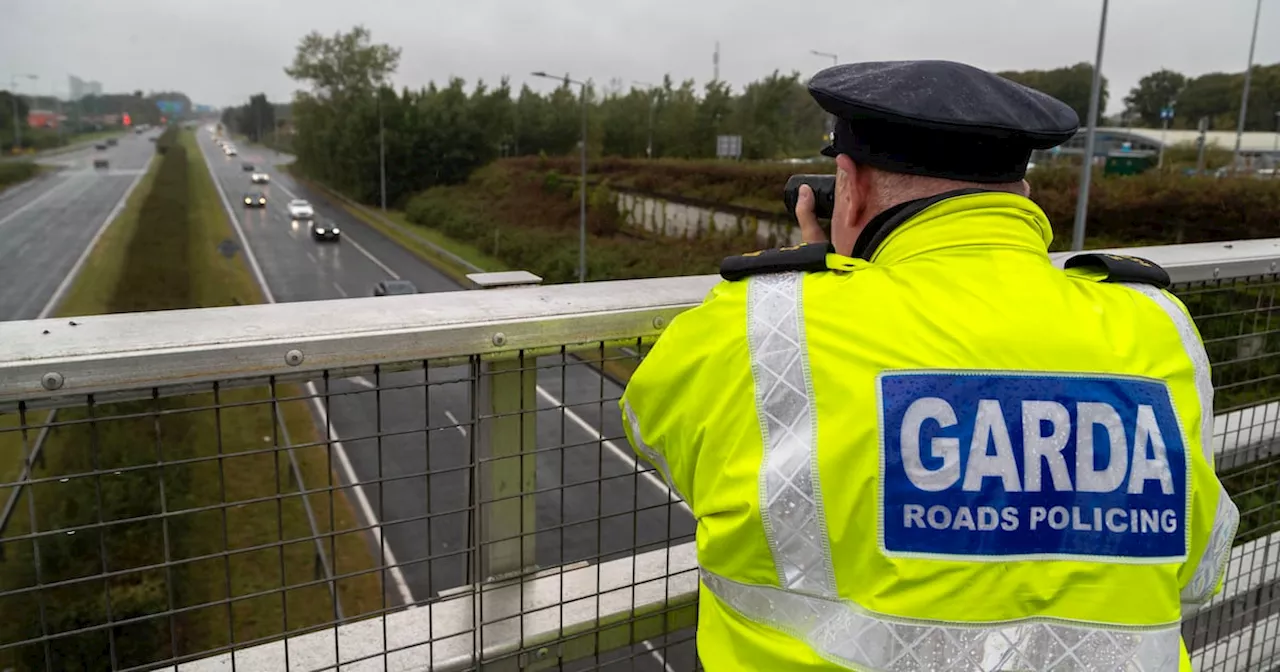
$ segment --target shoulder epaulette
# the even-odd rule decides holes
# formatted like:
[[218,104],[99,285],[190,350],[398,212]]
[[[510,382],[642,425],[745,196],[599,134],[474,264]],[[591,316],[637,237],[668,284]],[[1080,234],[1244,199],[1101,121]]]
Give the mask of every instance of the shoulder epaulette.
[[813,272],[828,270],[825,256],[835,250],[829,243],[821,243],[803,244],[763,250],[727,257],[721,262],[720,273],[723,278],[733,282],[753,275],[794,271]]
[[1104,253],[1085,253],[1068,258],[1064,264],[1065,269],[1081,267],[1100,267],[1108,273],[1103,282],[1118,283],[1139,283],[1152,285],[1162,288],[1169,288],[1172,283],[1168,272],[1157,264],[1149,260],[1133,256]]

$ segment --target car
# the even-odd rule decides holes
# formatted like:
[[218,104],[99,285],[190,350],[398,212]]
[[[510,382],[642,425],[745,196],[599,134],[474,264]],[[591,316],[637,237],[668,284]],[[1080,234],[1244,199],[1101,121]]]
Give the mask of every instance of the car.
[[374,286],[373,296],[385,296],[415,294],[418,293],[416,286],[411,282],[403,280],[388,280],[379,282]]
[[310,228],[311,233],[314,239],[336,241],[340,239],[340,228],[335,224],[326,225],[320,222],[312,221]]
[[95,145],[95,149],[99,151],[104,151],[107,149],[107,145],[104,143],[99,143]]
[[140,135],[144,132],[144,128],[136,128],[135,131],[135,135]]
[[228,156],[236,156],[238,151],[233,147],[229,146],[224,149],[224,153]]
[[255,166],[251,163],[245,161],[242,165],[242,170],[245,172],[251,172],[255,170]]
[[266,196],[260,192],[247,192],[244,197],[243,200],[246,207],[265,207],[267,202]]
[[109,163],[107,159],[100,158],[93,161],[93,167],[96,169],[109,169]]
[[293,199],[288,204],[288,211],[292,219],[297,220],[308,220],[313,218],[315,213],[313,208],[309,202],[303,199]]
[[264,184],[270,182],[270,176],[265,173],[256,173],[256,172],[251,175],[251,182],[255,184]]
[[114,138],[110,138],[106,140],[106,144],[109,146],[117,146],[118,144],[118,140]]

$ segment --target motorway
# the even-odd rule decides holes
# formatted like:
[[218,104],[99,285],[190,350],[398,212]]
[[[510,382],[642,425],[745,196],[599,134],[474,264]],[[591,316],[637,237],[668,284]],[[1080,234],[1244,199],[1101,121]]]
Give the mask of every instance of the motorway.
[[[350,498],[370,525],[381,521],[388,570],[387,604],[417,603],[471,582],[467,560],[469,487],[474,415],[469,367],[428,368],[426,385],[421,370],[330,380],[324,402],[332,428],[336,462],[346,485],[365,484]],[[579,362],[560,367],[556,357],[539,360],[537,431],[537,566],[545,568],[581,561],[593,562],[664,544],[670,539],[692,540],[694,522],[682,504],[672,504],[664,484],[651,473],[637,475],[635,462],[623,434],[617,402],[622,389]],[[381,279],[411,280],[421,292],[457,291],[463,288],[390,239],[273,168],[292,159],[257,146],[238,146],[238,157],[225,157],[206,128],[198,130],[199,142],[274,301],[285,302],[351,298],[376,302],[371,290]],[[341,242],[316,242],[305,223],[293,223],[285,205],[292,198],[306,198],[315,207],[317,223],[341,228]],[[266,209],[243,207],[244,194],[254,190],[244,163],[271,174],[271,184],[260,189],[269,198]],[[317,308],[316,321],[324,321],[324,310],[340,310],[340,303]]]
[[[27,182],[16,185],[0,192],[0,320],[19,320],[46,317],[52,313],[90,247],[106,224],[123,205],[127,195],[143,174],[155,149],[149,138],[160,132],[154,129],[143,135],[127,134],[120,137],[118,145],[99,152],[92,146],[36,160],[41,164],[56,169]],[[108,158],[109,169],[93,169],[94,158]]]

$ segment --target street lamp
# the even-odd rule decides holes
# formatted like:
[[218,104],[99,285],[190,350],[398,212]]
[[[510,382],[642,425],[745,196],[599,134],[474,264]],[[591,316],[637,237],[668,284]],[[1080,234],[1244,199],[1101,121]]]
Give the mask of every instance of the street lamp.
[[1072,251],[1078,251],[1083,249],[1088,201],[1088,197],[1091,180],[1093,157],[1096,140],[1096,131],[1101,89],[1101,71],[1109,0],[1103,0],[1101,17],[1093,75],[1087,123],[1086,138],[1078,198],[1073,229]]
[[[834,67],[838,64],[838,58],[837,54],[815,50],[811,50],[810,53],[816,56],[831,59]],[[833,138],[836,121],[835,115],[829,115],[829,138]]]
[[383,118],[383,111],[381,101],[382,82],[379,80],[377,91],[377,105],[379,129],[379,152],[381,209],[385,215],[387,208],[386,174],[385,153],[385,130]]
[[533,76],[562,81],[566,84],[575,84],[580,85],[581,124],[580,159],[581,163],[580,186],[580,227],[578,279],[580,283],[586,280],[586,218],[587,130],[586,83],[571,79],[567,73],[563,78],[550,75],[542,71],[532,72]]
[[1246,119],[1248,101],[1250,90],[1252,65],[1254,57],[1262,0],[1257,0],[1251,41],[1242,94],[1240,114],[1239,114],[1232,169],[1233,173],[1238,170],[1242,135]]
[[656,104],[656,98],[653,93],[655,86],[651,84],[632,80],[634,85],[638,85],[646,88],[649,94],[650,102],[649,108],[648,131],[648,135],[646,151],[646,158],[653,159],[653,141],[654,119]]
[[34,82],[38,79],[38,75],[32,74],[24,74],[11,76],[11,88],[10,92],[12,103],[12,110],[14,125],[14,150],[19,150],[21,146],[21,124],[19,118],[18,98],[17,89],[17,79],[20,77],[26,77]]

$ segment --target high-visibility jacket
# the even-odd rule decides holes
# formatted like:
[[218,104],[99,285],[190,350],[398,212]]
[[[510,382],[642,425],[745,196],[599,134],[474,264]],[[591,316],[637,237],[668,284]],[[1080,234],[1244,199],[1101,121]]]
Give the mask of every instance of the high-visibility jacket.
[[859,259],[835,254],[827,244],[785,248],[726,260],[720,282],[700,305],[676,317],[635,372],[620,403],[629,441],[692,507],[701,577],[697,650],[707,670],[1139,670],[1153,672],[1191,668],[1179,630],[1182,615],[1219,591],[1239,514],[1214,473],[1211,448],[1213,396],[1208,360],[1198,332],[1161,268],[1138,258],[1086,254],[1061,271],[1047,256],[1052,229],[1040,207],[1018,195],[969,189],[907,204],[877,218],[861,236]]

